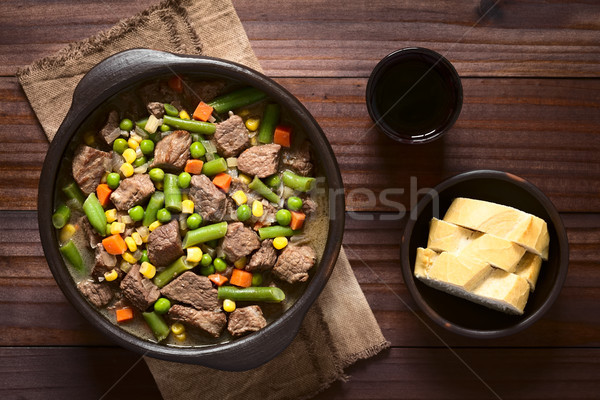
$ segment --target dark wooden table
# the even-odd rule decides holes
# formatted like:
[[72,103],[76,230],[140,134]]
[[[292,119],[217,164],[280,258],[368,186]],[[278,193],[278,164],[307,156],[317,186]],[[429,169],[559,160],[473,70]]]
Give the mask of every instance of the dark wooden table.
[[[344,240],[356,275],[392,349],[349,368],[350,382],[333,384],[320,398],[538,398],[551,399],[600,397],[600,133],[600,4],[596,1],[501,1],[485,15],[493,0],[417,1],[298,1],[234,0],[237,10],[265,72],[291,91],[308,107],[326,132],[341,167],[347,195],[348,220]],[[161,398],[148,369],[137,355],[115,346],[91,327],[66,301],[53,279],[45,261],[37,232],[36,193],[40,171],[48,143],[15,77],[15,69],[106,28],[152,4],[155,0],[3,0],[0,4],[0,320],[0,398],[7,399]],[[416,188],[430,187],[457,173],[481,168],[506,170],[528,179],[546,193],[560,211],[567,228],[571,251],[568,277],[559,298],[546,316],[525,332],[503,339],[482,341],[462,338],[441,330],[417,312],[404,286],[399,269],[399,245],[404,220],[389,221],[396,211],[380,201],[379,194],[386,188],[404,189],[404,194],[390,197],[410,208],[411,177],[416,177]],[[415,147],[397,145],[372,129],[363,98],[367,77],[379,59],[391,51],[408,46],[424,46],[445,54],[456,66],[464,85],[464,107],[458,122],[448,135],[433,144]],[[376,198],[369,198],[360,188],[372,190]]]

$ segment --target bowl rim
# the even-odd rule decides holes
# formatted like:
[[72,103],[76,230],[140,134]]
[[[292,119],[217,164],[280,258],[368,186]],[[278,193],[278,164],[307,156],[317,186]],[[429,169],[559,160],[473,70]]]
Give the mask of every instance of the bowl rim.
[[[327,282],[334,268],[340,249],[343,235],[345,214],[342,178],[334,153],[322,130],[314,118],[301,102],[278,83],[259,72],[238,63],[212,57],[183,55],[145,49],[132,49],[110,56],[87,73],[73,94],[73,104],[51,143],[45,159],[38,187],[38,221],[41,241],[48,264],[57,283],[69,301],[88,321],[111,339],[127,349],[165,360],[198,364],[224,370],[239,371],[257,367],[273,358],[289,345],[297,333],[306,313]],[[63,155],[80,125],[99,107],[113,96],[137,83],[152,77],[164,76],[175,73],[183,75],[214,76],[237,80],[264,91],[272,99],[283,106],[294,116],[295,122],[304,129],[326,177],[329,189],[329,205],[330,219],[328,229],[328,237],[318,268],[304,291],[291,307],[260,331],[228,342],[188,348],[166,346],[140,339],[115,325],[95,310],[79,292],[58,251],[56,233],[51,223],[54,200],[54,187]],[[130,67],[135,57],[147,60],[146,64],[136,65],[136,71],[128,70],[123,79],[114,79],[114,74],[120,72],[111,65],[122,68],[124,60]],[[234,365],[224,358],[235,358],[235,351],[244,350],[257,359]],[[84,106],[76,107],[76,102],[90,93],[90,86],[99,92]],[[258,351],[252,349],[256,342],[274,343],[268,350]],[[100,77],[100,82],[95,82],[90,77],[103,68],[107,68],[110,73]],[[104,81],[108,76],[113,82]]]
[[559,213],[549,198],[538,188],[527,180],[511,173],[494,170],[474,170],[459,174],[445,180],[433,188],[434,193],[439,193],[458,183],[481,178],[504,181],[511,183],[525,190],[535,198],[549,214],[551,222],[557,234],[560,253],[559,270],[555,281],[547,298],[539,309],[508,328],[487,330],[466,328],[458,325],[446,319],[431,308],[418,289],[413,274],[413,268],[410,262],[410,239],[418,217],[432,200],[431,195],[425,195],[418,203],[415,218],[409,218],[403,233],[401,244],[401,268],[404,281],[409,293],[422,311],[436,323],[449,331],[466,337],[490,339],[503,337],[517,333],[531,326],[549,310],[556,300],[561,290],[567,275],[569,260],[569,250],[568,239],[564,225]]

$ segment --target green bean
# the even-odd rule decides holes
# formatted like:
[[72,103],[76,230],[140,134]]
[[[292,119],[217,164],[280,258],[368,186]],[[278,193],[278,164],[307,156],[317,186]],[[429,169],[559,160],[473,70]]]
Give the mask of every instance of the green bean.
[[165,208],[170,211],[178,213],[181,212],[182,195],[180,189],[178,185],[178,176],[173,174],[165,174],[164,182]]
[[285,298],[285,293],[280,288],[274,287],[259,287],[237,288],[233,286],[222,286],[218,288],[218,299],[229,299],[235,301],[247,301],[270,302],[282,302]]
[[163,208],[163,205],[165,200],[165,196],[163,192],[157,191],[151,196],[149,202],[144,215],[143,222],[143,226],[149,226],[156,221],[157,217],[157,213],[159,209]]
[[81,190],[78,185],[74,182],[72,182],[64,186],[62,190],[65,195],[70,199],[71,199],[75,200],[81,207],[83,204],[85,199],[83,194]]
[[190,132],[203,134],[206,135],[210,135],[214,134],[216,129],[216,125],[212,123],[200,121],[191,120],[187,120],[167,115],[166,114],[163,118],[164,123],[174,128],[179,129],[185,130]]
[[172,116],[178,116],[179,112],[177,108],[171,104],[165,103],[164,105],[164,109],[167,115]]
[[276,188],[280,186],[281,180],[280,176],[278,174],[274,174],[264,179],[264,183],[269,187],[272,188]]
[[221,238],[225,236],[227,232],[227,222],[222,222],[210,225],[209,225],[193,230],[188,231],[185,236],[182,243],[182,247],[185,249],[200,243],[202,243]]
[[208,104],[213,107],[218,114],[225,112],[241,107],[254,103],[265,98],[266,94],[259,90],[251,87],[248,87],[220,96],[215,99]]
[[154,335],[159,342],[167,338],[170,331],[169,326],[165,322],[163,318],[158,314],[153,311],[151,312],[143,312],[142,314],[146,322],[152,331]]
[[53,225],[56,229],[60,229],[64,227],[68,223],[71,213],[71,211],[69,207],[63,204],[59,206],[55,212],[52,217],[52,221]]
[[297,175],[290,171],[285,171],[282,176],[282,178],[284,185],[295,190],[306,192],[310,191],[316,179],[312,177],[305,177]]
[[259,235],[261,240],[279,237],[282,236],[292,236],[296,234],[300,233],[300,230],[293,230],[289,227],[285,226],[271,226],[267,227],[259,228]]
[[202,173],[208,176],[212,176],[217,174],[223,172],[227,171],[227,161],[223,158],[219,158],[208,162],[204,163],[202,170]]
[[146,118],[136,121],[136,126],[141,127],[139,128],[145,129],[146,124],[148,120],[148,118]]
[[90,223],[99,234],[103,236],[106,234],[106,228],[107,222],[105,213],[103,208],[99,201],[94,193],[91,193],[87,198],[83,204],[83,209]]
[[279,120],[280,112],[280,106],[277,104],[268,104],[265,108],[260,124],[258,136],[258,141],[261,143],[272,143],[273,139],[274,132],[277,124]]
[[251,189],[255,191],[268,200],[273,203],[278,203],[280,200],[279,196],[278,196],[270,189],[256,176],[255,176],[252,182],[247,186]]
[[182,256],[179,258],[164,270],[154,277],[153,281],[155,285],[161,288],[171,281],[176,277],[182,273],[189,270],[193,269],[196,265],[195,263],[187,263],[185,256]]
[[83,260],[80,253],[78,249],[72,240],[70,240],[59,248],[60,252],[71,265],[80,272],[84,272],[85,267],[84,266]]

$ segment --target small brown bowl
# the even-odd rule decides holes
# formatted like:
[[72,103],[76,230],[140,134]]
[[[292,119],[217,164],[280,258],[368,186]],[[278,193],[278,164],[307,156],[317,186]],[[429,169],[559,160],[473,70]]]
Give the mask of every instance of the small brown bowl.
[[[416,212],[411,213],[402,238],[401,253],[402,272],[405,283],[411,295],[421,310],[438,324],[450,331],[465,336],[477,338],[496,338],[510,335],[526,329],[546,313],[558,296],[567,275],[569,256],[568,241],[566,232],[559,214],[549,199],[536,187],[522,178],[505,172],[486,170],[477,170],[457,175],[443,182],[437,186],[417,204]],[[540,217],[547,222],[550,238],[549,259],[543,262],[535,290],[530,295],[523,315],[517,316],[501,313],[429,287],[414,277],[413,272],[417,248],[427,246],[430,220],[434,217],[442,219],[453,200],[458,197],[465,197],[489,201],[513,207]]]

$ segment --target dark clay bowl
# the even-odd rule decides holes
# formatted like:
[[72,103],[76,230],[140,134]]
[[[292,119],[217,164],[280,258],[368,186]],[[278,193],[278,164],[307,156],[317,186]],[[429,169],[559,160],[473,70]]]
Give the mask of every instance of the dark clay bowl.
[[[530,326],[547,312],[557,298],[567,274],[569,255],[567,235],[559,214],[551,202],[537,187],[517,176],[499,171],[482,170],[464,173],[453,177],[443,182],[434,188],[431,195],[426,195],[417,205],[416,218],[411,215],[404,232],[401,249],[402,274],[407,288],[421,310],[437,323],[452,332],[473,338],[496,338],[516,333]],[[543,262],[535,290],[530,296],[522,316],[514,316],[495,311],[429,287],[414,277],[413,273],[417,247],[427,247],[430,220],[435,217],[442,219],[450,204],[457,197],[465,197],[489,201],[513,207],[540,217],[547,222],[550,237],[549,260]]]
[[[38,198],[38,212],[40,235],[46,258],[56,281],[65,295],[77,310],[93,325],[121,346],[145,355],[171,361],[197,364],[222,370],[237,371],[254,368],[272,359],[287,347],[295,337],[306,313],[325,285],[334,267],[341,244],[344,226],[344,201],[342,181],[338,165],[331,148],[323,132],[305,107],[288,91],[264,75],[242,65],[215,58],[176,55],[169,53],[143,49],[135,49],[116,54],[100,63],[85,75],[75,90],[71,108],[51,144],[45,160],[40,179]],[[326,178],[329,189],[329,203],[320,206],[329,207],[330,217],[328,236],[323,255],[315,267],[315,272],[303,293],[291,307],[265,328],[251,335],[225,343],[193,348],[170,347],[149,342],[134,336],[114,325],[91,307],[78,291],[58,251],[56,232],[51,223],[53,208],[54,188],[61,159],[81,124],[99,107],[109,99],[138,83],[150,78],[174,74],[181,74],[194,78],[221,78],[234,80],[258,88],[289,111],[290,116],[306,133],[312,144],[313,152]]]

